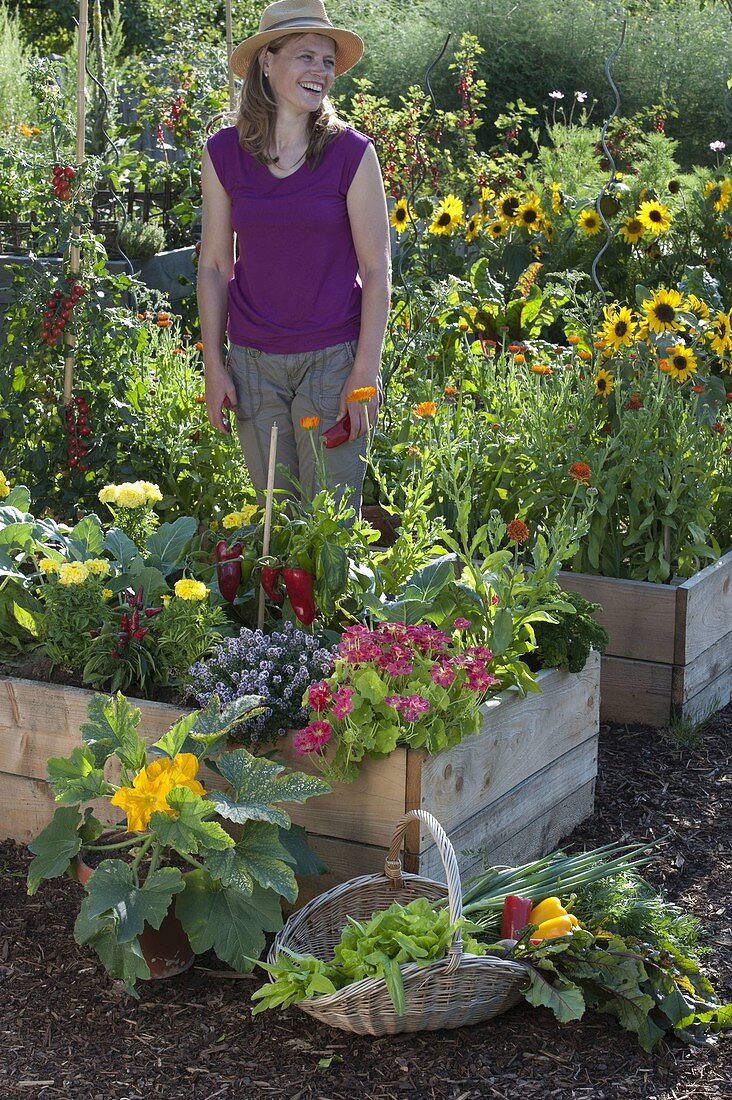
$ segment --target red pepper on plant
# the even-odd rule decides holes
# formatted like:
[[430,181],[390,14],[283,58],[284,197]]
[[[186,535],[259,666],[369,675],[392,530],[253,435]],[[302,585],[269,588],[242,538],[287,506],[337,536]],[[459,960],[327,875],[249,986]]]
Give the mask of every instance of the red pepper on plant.
[[233,602],[242,579],[241,558],[244,547],[239,541],[230,546],[224,538],[217,542],[215,549],[217,563],[216,570],[219,589],[224,600],[228,602]]
[[315,618],[317,611],[314,596],[315,575],[300,567],[290,567],[283,570],[283,574],[288,598],[297,618],[303,625],[307,626],[311,624]]
[[282,569],[282,565],[261,565],[260,582],[265,593],[277,606],[281,606],[284,602],[284,595],[279,589],[279,580]]

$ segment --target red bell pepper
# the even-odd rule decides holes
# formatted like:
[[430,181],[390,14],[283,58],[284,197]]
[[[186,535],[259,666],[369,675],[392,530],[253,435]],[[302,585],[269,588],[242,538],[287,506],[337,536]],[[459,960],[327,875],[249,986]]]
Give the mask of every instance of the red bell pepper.
[[219,540],[215,549],[217,564],[216,570],[219,589],[223,598],[228,602],[233,602],[242,579],[241,574],[241,556],[243,549],[243,545],[237,541],[230,548],[226,540]]
[[279,577],[282,570],[282,566],[274,566],[262,565],[261,570],[260,579],[261,585],[266,594],[277,606],[281,606],[284,602],[284,595],[279,589]]
[[349,412],[347,413],[331,427],[321,434],[325,447],[329,449],[337,447],[346,442],[350,439],[351,424]]
[[504,900],[501,923],[501,938],[506,939],[516,939],[518,932],[528,925],[533,902],[529,899],[509,894]]
[[316,617],[316,607],[314,597],[314,591],[315,575],[304,569],[297,566],[283,569],[283,574],[288,598],[298,620],[304,625],[310,625]]

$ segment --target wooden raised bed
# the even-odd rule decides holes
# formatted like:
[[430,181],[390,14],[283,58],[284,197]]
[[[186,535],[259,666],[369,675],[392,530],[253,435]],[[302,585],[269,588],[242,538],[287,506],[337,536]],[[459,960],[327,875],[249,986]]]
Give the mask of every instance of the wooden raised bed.
[[[367,761],[355,783],[335,786],[331,794],[288,808],[294,821],[308,830],[312,847],[330,867],[329,874],[306,883],[301,900],[352,876],[381,870],[395,823],[407,808],[426,807],[444,826],[457,850],[484,848],[494,863],[522,862],[552,849],[562,836],[593,812],[599,721],[599,656],[593,653],[584,671],[576,676],[554,670],[540,672],[541,693],[522,698],[510,690],[485,703],[483,732],[434,757],[419,751],[399,749],[384,761]],[[68,755],[79,742],[90,691],[7,677],[0,679],[0,837],[27,843],[48,823],[56,807],[45,779],[47,757]],[[442,865],[430,835],[416,827],[405,840],[405,869],[440,878]],[[158,739],[180,715],[181,708],[134,699],[142,711],[141,731],[150,743]],[[314,763],[293,754],[289,742],[282,742],[282,755],[295,769],[316,771]],[[463,875],[481,866],[479,854],[459,856]]]
[[600,714],[603,721],[637,723],[665,726],[678,717],[696,723],[732,700],[732,550],[688,580],[670,585],[563,572],[558,579],[566,591],[575,591],[604,608],[596,615],[611,637],[602,661]]

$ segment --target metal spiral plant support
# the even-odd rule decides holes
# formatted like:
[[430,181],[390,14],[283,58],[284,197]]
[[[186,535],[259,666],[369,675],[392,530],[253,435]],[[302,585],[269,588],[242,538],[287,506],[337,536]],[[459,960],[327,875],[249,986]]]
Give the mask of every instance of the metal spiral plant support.
[[[615,95],[615,107],[604,123],[600,135],[600,143],[606,158],[610,165],[610,174],[608,185],[615,181],[616,163],[606,143],[606,137],[609,126],[620,110],[620,92],[611,75],[611,66],[618,55],[623,45],[627,26],[627,20],[623,20],[618,44],[606,60],[604,70],[605,76]],[[603,213],[601,205],[605,189],[597,197],[595,207],[606,232],[605,240],[600,250],[596,253],[591,266],[591,276],[604,301],[606,297],[605,292],[597,276],[598,263],[610,244],[612,234],[612,230]]]

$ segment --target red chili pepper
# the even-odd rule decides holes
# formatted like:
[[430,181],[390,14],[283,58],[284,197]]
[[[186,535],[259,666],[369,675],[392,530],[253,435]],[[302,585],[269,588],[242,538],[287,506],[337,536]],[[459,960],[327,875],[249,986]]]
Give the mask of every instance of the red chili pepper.
[[144,627],[138,629],[134,631],[133,636],[136,640],[141,640],[149,632],[149,628]]
[[243,551],[243,545],[238,542],[229,547],[226,540],[220,540],[216,545],[215,549],[217,564],[216,569],[219,589],[223,598],[228,602],[233,602],[242,579],[241,564],[241,555]]
[[260,578],[262,588],[264,589],[266,595],[275,603],[280,607],[284,602],[284,596],[279,590],[279,577],[282,570],[282,566],[262,566]]
[[310,625],[316,617],[316,607],[314,597],[314,588],[315,576],[307,570],[297,567],[283,569],[283,574],[288,598],[298,620],[304,625]]
[[157,608],[149,608],[145,609],[144,613],[147,618],[151,618],[156,616],[162,612],[163,608],[159,607]]
[[529,923],[529,918],[533,905],[532,900],[510,894],[504,900],[501,923],[501,937],[505,939],[517,939],[517,933]]
[[120,620],[120,630],[124,632],[129,631],[130,627],[130,619],[129,615],[126,611],[122,612]]
[[322,437],[325,447],[329,449],[337,447],[346,442],[350,439],[351,423],[350,416],[347,412],[344,417],[337,421],[333,426],[322,433]]

